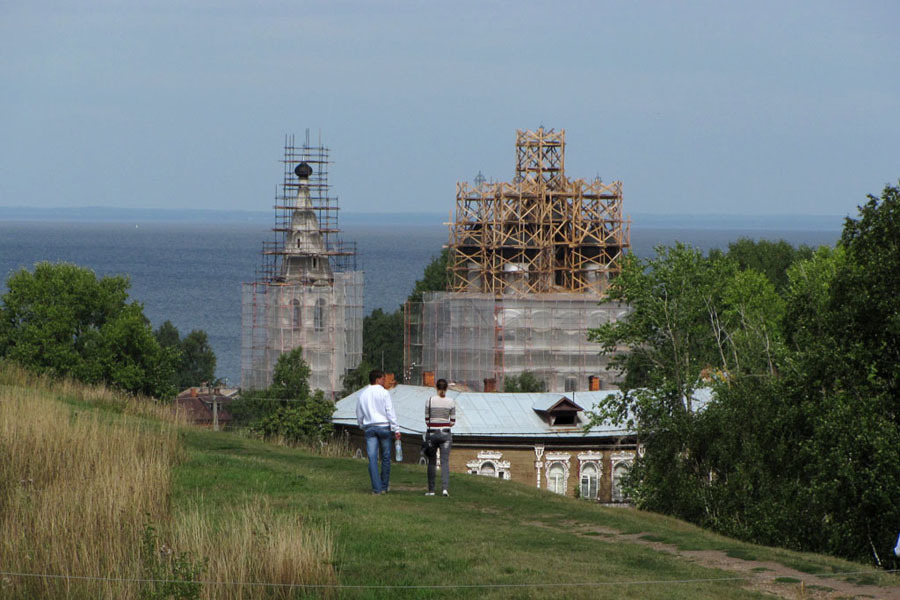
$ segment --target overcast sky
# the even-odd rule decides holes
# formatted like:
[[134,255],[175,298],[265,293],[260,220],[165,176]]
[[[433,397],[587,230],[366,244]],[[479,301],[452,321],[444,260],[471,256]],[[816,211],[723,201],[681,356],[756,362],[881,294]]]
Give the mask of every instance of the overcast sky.
[[246,2],[221,0],[61,2],[0,0],[0,206],[94,206],[269,210],[280,175],[284,134],[320,136],[332,152],[331,184],[345,211],[450,211],[455,203],[455,181],[471,181],[479,171],[496,181],[513,178],[515,130],[543,127],[567,130],[567,175],[623,181],[627,213],[671,213],[844,215],[900,176],[900,1],[617,2],[387,2]]

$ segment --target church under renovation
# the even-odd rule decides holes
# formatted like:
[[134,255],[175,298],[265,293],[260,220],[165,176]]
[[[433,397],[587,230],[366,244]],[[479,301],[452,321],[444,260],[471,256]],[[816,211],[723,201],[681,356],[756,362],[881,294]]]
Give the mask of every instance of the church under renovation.
[[296,146],[292,137],[286,140],[283,160],[284,170],[283,180],[276,198],[275,240],[263,244],[261,267],[256,280],[242,285],[242,320],[241,385],[243,389],[260,389],[271,385],[273,369],[280,355],[299,347],[303,347],[303,356],[311,370],[309,384],[311,389],[322,389],[330,399],[341,390],[343,374],[360,364],[362,349],[363,298],[363,272],[356,270],[355,245],[343,243],[339,237],[337,200],[329,195],[328,172],[328,149],[321,145],[311,146],[307,137],[305,145]]
[[565,131],[517,131],[515,178],[510,182],[487,182],[480,176],[474,184],[457,183],[455,220],[450,225],[448,291],[425,293],[423,301],[405,306],[404,367],[407,383],[422,384],[430,376],[443,378],[474,391],[503,390],[505,378],[529,372],[542,381],[547,391],[599,390],[616,387],[597,344],[588,341],[588,330],[623,316],[628,308],[614,303],[602,304],[610,279],[620,273],[623,256],[630,246],[629,221],[623,216],[622,183],[568,178],[565,168]]

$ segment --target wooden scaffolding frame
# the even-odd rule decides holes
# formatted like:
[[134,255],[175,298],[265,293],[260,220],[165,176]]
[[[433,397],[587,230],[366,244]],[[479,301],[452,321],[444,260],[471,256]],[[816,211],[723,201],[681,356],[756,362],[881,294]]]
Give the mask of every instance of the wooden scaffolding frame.
[[456,218],[450,225],[449,291],[490,293],[494,295],[569,292],[604,294],[610,278],[619,273],[624,252],[630,247],[630,221],[623,216],[621,181],[604,184],[599,178],[589,181],[583,179],[569,180],[565,173],[565,131],[540,128],[536,131],[516,131],[516,174],[513,182],[488,183],[482,180],[475,184],[457,183]]

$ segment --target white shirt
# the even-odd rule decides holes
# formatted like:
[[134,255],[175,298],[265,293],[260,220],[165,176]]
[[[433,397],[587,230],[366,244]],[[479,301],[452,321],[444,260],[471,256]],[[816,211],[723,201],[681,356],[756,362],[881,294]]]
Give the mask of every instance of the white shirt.
[[389,425],[392,431],[397,432],[399,428],[394,411],[390,394],[385,388],[378,384],[372,384],[362,391],[358,398],[356,409],[357,420],[359,427],[364,429],[374,425]]

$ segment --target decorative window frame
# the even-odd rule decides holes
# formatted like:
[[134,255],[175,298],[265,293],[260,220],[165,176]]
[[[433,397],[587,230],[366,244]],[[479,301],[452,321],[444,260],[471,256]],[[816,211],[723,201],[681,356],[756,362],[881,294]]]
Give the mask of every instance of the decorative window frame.
[[549,486],[550,478],[550,470],[554,464],[558,463],[562,465],[564,473],[563,482],[563,487],[561,495],[566,495],[568,490],[568,481],[570,473],[570,464],[571,454],[564,452],[546,452],[544,463],[544,475]]
[[590,464],[596,468],[596,472],[597,482],[596,481],[597,495],[592,499],[597,499],[599,495],[600,482],[603,476],[603,453],[595,451],[588,451],[577,454],[577,458],[579,463],[578,468],[578,480],[579,492],[581,489],[582,479],[585,466]]
[[491,463],[494,465],[496,478],[507,480],[511,479],[510,466],[509,461],[502,460],[503,453],[498,451],[478,451],[476,459],[466,462],[467,473],[474,475],[480,475],[481,470],[485,463]]
[[614,502],[627,502],[628,498],[623,494],[619,494],[620,498],[616,500],[617,492],[617,488],[615,478],[616,468],[620,465],[625,465],[630,469],[633,465],[636,454],[634,451],[621,451],[611,454],[610,459],[610,488],[611,500]]

